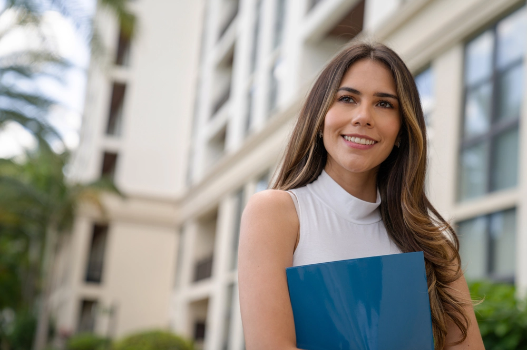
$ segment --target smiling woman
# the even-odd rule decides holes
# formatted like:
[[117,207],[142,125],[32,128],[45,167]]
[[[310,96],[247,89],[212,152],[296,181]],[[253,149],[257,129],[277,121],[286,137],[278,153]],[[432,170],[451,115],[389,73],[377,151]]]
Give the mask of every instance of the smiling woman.
[[420,251],[424,252],[435,345],[435,349],[484,349],[472,306],[468,289],[460,267],[458,240],[454,231],[429,202],[424,191],[427,149],[425,123],[417,89],[411,73],[397,54],[384,45],[355,42],[329,62],[316,81],[308,96],[292,133],[272,189],[253,195],[242,217],[238,267],[241,310],[247,349],[296,349],[295,329],[285,272],[286,267],[381,255]]

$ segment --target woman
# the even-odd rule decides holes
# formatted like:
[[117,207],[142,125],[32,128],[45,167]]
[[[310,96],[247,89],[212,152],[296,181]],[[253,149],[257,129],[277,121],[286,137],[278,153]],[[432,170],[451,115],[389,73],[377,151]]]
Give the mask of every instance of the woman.
[[293,315],[289,298],[285,271],[286,267],[370,256],[419,251],[424,252],[436,349],[484,349],[465,280],[461,271],[457,237],[453,229],[432,206],[425,195],[426,161],[427,152],[425,124],[416,85],[410,72],[398,55],[384,45],[357,42],[340,52],[323,70],[309,94],[290,139],[272,190],[263,191],[252,197],[243,213],[239,250],[239,281],[240,303],[247,350],[270,349],[296,349]]

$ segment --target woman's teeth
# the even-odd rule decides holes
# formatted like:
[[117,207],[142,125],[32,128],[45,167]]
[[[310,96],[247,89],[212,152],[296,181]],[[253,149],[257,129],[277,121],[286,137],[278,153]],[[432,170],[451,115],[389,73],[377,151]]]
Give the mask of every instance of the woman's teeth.
[[377,142],[375,141],[362,138],[345,136],[343,137],[348,141],[359,144],[367,145],[371,145]]

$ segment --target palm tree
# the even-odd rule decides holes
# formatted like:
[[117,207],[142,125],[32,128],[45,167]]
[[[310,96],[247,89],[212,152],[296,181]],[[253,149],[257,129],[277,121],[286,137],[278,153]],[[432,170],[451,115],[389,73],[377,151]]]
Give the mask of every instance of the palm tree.
[[[54,128],[50,126],[46,119],[48,108],[57,103],[37,92],[33,92],[21,89],[13,82],[22,78],[30,80],[39,75],[51,75],[59,79],[61,71],[71,65],[44,45],[41,50],[30,50],[14,53],[0,57],[0,129],[9,123],[14,122],[19,124],[32,133],[43,147],[49,147],[49,141],[61,139]],[[16,14],[15,19],[11,25],[0,31],[0,41],[11,32],[21,27],[30,27],[35,30],[30,33],[39,37],[41,42],[46,42],[46,34],[39,29],[45,10],[54,9],[59,11],[66,17],[72,19],[79,31],[84,34],[91,45],[92,50],[102,54],[105,50],[100,43],[98,31],[91,17],[83,12],[79,1],[71,0],[7,0],[5,8],[0,12],[0,16],[8,11],[12,11]],[[133,38],[137,29],[136,16],[128,9],[128,0],[99,0],[100,9],[110,11],[118,21],[123,35]]]
[[103,179],[87,184],[72,184],[67,181],[64,170],[69,158],[69,153],[58,154],[44,148],[32,152],[28,152],[22,162],[9,159],[0,160],[0,227],[3,236],[10,235],[19,239],[27,249],[28,270],[26,272],[29,276],[29,285],[25,284],[22,289],[25,303],[31,304],[41,283],[41,299],[38,325],[34,348],[45,347],[49,318],[48,300],[51,288],[51,267],[53,263],[54,250],[60,236],[70,233],[78,203],[90,203],[98,208],[104,216],[104,207],[101,200],[101,193],[120,193],[110,180]]
[[[38,325],[33,350],[42,350],[46,344],[49,315],[50,271],[53,264],[53,251],[58,237],[68,232],[71,226],[77,204],[81,201],[90,201],[103,209],[99,196],[102,191],[118,192],[110,181],[100,181],[86,185],[68,185],[63,170],[69,157],[67,152],[59,155],[52,152],[50,142],[61,137],[46,121],[47,110],[56,102],[37,93],[20,89],[8,82],[21,77],[30,79],[40,74],[51,74],[50,65],[59,66],[59,71],[67,66],[67,62],[46,49],[37,51],[27,51],[5,56],[0,58],[0,128],[11,122],[18,123],[34,134],[39,143],[38,150],[26,154],[26,158],[23,163],[18,163],[13,160],[0,161],[0,230],[16,237],[26,245],[28,264],[26,281],[39,280],[43,285],[39,288],[35,283],[25,282],[23,289],[24,299],[30,304],[40,288],[41,293],[40,310],[38,314]],[[10,31],[22,26],[32,27],[37,34],[41,33],[40,26],[45,10],[52,9],[60,11],[62,15],[73,20],[78,30],[85,35],[91,44],[92,50],[103,50],[98,39],[97,29],[91,18],[82,12],[79,0],[7,0],[4,11],[12,11],[16,14],[14,23],[0,34],[0,39]],[[100,8],[112,12],[119,23],[123,34],[132,38],[137,27],[136,18],[128,8],[128,0],[99,0]]]

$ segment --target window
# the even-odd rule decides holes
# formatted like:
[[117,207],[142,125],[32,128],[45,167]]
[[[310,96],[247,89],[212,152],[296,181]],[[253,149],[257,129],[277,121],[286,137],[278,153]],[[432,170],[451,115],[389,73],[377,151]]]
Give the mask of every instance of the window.
[[432,68],[428,68],[415,76],[415,81],[418,89],[422,107],[425,120],[427,126],[431,125],[430,124],[430,115],[433,111],[435,102],[434,95],[434,78]]
[[94,224],[92,231],[92,237],[90,246],[89,257],[86,272],[85,281],[93,283],[101,283],[106,245],[107,240],[108,226],[104,225]]
[[117,153],[108,152],[104,152],[102,166],[101,175],[102,177],[106,177],[112,180],[114,179],[116,169],[117,159],[118,156]]
[[506,281],[513,282],[515,273],[516,247],[516,209],[510,209],[488,215],[478,217],[461,222],[458,227],[458,233],[460,241],[460,253],[465,274],[467,279],[472,279],[490,278],[499,281]]
[[193,281],[196,282],[212,277],[214,261],[214,250],[216,237],[218,214],[218,208],[217,208],[197,219],[197,230],[195,238],[193,257],[192,256],[194,271]]
[[276,6],[275,14],[274,31],[273,47],[275,49],[281,45],[283,39],[284,33],[285,22],[286,14],[286,0],[276,0],[275,6]]
[[117,53],[116,57],[115,64],[119,66],[129,66],[130,57],[130,53],[131,39],[129,34],[125,34],[121,27],[119,34]]
[[517,186],[518,160],[518,129],[523,92],[523,58],[525,50],[524,33],[527,31],[525,9],[522,8],[507,17],[468,43],[465,52],[465,72],[464,76],[465,94],[464,116],[460,155],[458,200],[465,200],[475,198],[490,192]]
[[194,335],[193,337],[195,342],[202,343],[204,342],[206,330],[206,323],[203,321],[196,321],[194,324]]
[[106,131],[107,135],[120,136],[122,129],[122,116],[123,110],[124,100],[126,89],[126,85],[121,83],[114,83],[112,89],[112,94],[111,98],[110,109]]
[[96,314],[97,308],[97,301],[93,300],[81,300],[81,307],[78,325],[77,330],[78,333],[93,333],[95,329]]

